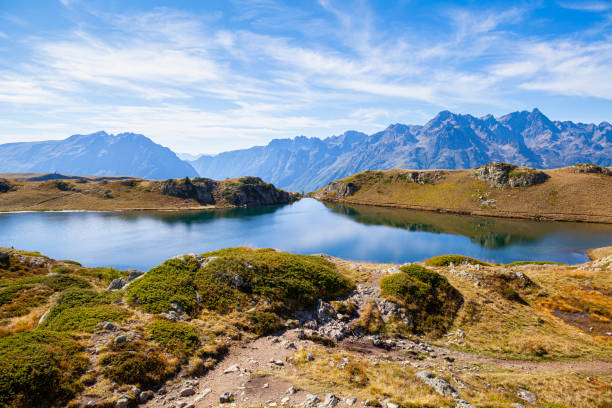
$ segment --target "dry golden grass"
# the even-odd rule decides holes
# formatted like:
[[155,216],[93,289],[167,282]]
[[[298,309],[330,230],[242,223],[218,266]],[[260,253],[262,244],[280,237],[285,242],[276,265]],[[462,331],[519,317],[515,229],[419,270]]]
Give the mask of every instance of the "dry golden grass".
[[596,248],[588,250],[588,255],[591,260],[595,260],[605,258],[611,256],[612,256],[612,246],[608,246],[606,247]]
[[[461,328],[467,335],[464,340],[453,337],[435,340],[436,343],[463,351],[505,358],[536,359],[604,359],[612,356],[612,338],[600,335],[612,329],[608,322],[601,322],[595,332],[584,332],[584,327],[558,317],[551,311],[564,299],[571,304],[573,312],[594,310],[608,320],[612,307],[610,297],[602,293],[612,287],[612,279],[609,272],[584,271],[556,268],[542,268],[535,267],[519,269],[537,284],[538,288],[522,291],[521,296],[526,300],[526,304],[506,299],[494,290],[480,286],[476,288],[472,281],[449,272],[450,268],[438,268],[437,270],[448,278],[449,282],[459,290],[464,297],[464,304],[457,317],[454,328]],[[575,291],[577,282],[585,283],[585,279],[598,290],[585,290]],[[464,266],[465,270],[474,272],[474,267]],[[490,268],[480,268],[485,271]]]
[[[471,177],[471,170],[445,170],[444,178],[432,184],[420,184],[411,182],[401,177],[406,170],[395,169],[382,172],[371,172],[370,177],[351,176],[341,180],[358,184],[362,187],[352,196],[339,200],[332,194],[324,194],[321,189],[313,195],[325,201],[340,201],[346,203],[376,205],[429,210],[441,210],[466,214],[559,220],[573,220],[612,223],[612,208],[607,201],[600,198],[603,191],[612,191],[612,177],[599,174],[576,174],[565,168],[544,171],[551,176],[545,183],[525,188],[510,188],[500,189],[493,187],[488,183]],[[482,206],[482,201],[478,196],[496,200],[494,205]]]
[[[430,388],[415,377],[415,370],[411,367],[388,361],[382,361],[375,363],[368,359],[348,352],[337,352],[321,347],[313,347],[298,352],[293,356],[296,368],[293,372],[286,372],[282,375],[298,387],[321,393],[333,391],[347,398],[355,397],[365,401],[377,399],[388,399],[406,407],[416,406],[429,407],[447,407],[454,406],[451,399],[445,398],[433,392]],[[338,364],[343,363],[345,356],[349,360],[342,369],[338,368]],[[307,353],[311,353],[314,359],[309,362],[306,358]]]

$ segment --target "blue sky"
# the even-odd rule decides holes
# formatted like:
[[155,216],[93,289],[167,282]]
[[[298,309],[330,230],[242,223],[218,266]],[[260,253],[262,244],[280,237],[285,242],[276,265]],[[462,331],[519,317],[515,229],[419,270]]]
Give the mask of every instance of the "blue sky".
[[373,133],[392,123],[423,124],[442,109],[482,116],[538,107],[552,119],[591,122],[612,121],[612,1],[528,1],[522,2],[364,1],[336,0],[302,1],[246,0],[214,1],[172,1],[0,0],[0,142],[60,139],[78,133],[131,131],[142,133],[178,152],[211,153],[265,143],[274,138],[302,135],[324,137],[353,129]]

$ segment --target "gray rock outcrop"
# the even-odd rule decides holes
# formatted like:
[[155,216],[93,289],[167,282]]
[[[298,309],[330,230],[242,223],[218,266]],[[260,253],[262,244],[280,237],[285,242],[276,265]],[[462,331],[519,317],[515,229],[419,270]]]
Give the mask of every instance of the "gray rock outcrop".
[[550,177],[545,173],[538,170],[526,167],[520,167],[510,164],[499,162],[492,162],[474,169],[472,174],[475,178],[489,182],[491,186],[499,188],[512,187],[527,187],[545,182]]

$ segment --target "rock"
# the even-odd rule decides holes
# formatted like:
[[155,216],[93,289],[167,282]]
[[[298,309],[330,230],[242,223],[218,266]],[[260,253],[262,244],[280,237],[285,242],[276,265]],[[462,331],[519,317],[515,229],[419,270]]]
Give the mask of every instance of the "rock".
[[360,188],[360,186],[354,183],[350,182],[338,181],[334,181],[323,188],[320,192],[315,195],[315,198],[322,198],[329,195],[334,197],[342,199],[355,194]]
[[193,183],[191,179],[187,178],[183,179],[177,180],[172,179],[162,182],[161,187],[162,194],[187,199],[194,199],[199,203],[203,205],[211,205],[215,204],[215,200],[213,197],[212,192],[217,188],[218,184],[215,180],[196,178]]
[[499,162],[492,162],[473,170],[472,176],[481,180],[489,181],[491,186],[499,188],[512,187],[526,187],[542,183],[550,177],[543,172],[532,168],[524,167],[519,167],[515,165]]
[[319,299],[316,310],[316,317],[319,322],[325,323],[335,318],[336,313],[335,310],[331,305],[331,304]]
[[0,193],[5,193],[12,190],[13,187],[9,182],[7,179],[0,179]]
[[327,393],[325,399],[323,402],[320,406],[320,407],[331,408],[335,407],[339,402],[340,401],[338,397],[331,393]]
[[511,406],[514,408],[525,408],[525,406],[519,403],[515,403]]
[[134,270],[129,271],[128,282],[130,282],[142,276],[145,272]]
[[456,400],[456,403],[455,408],[475,408],[475,407],[464,400]]
[[138,398],[139,402],[146,402],[152,398],[153,398],[154,394],[153,391],[149,390],[140,392]]
[[239,366],[237,364],[233,364],[235,365],[232,365],[226,369],[224,370],[224,374],[232,373],[237,372],[240,370]]
[[307,361],[313,361],[314,359],[314,358],[311,353],[307,353],[306,358]]
[[386,402],[386,407],[389,408],[399,408],[399,405],[395,403],[391,402]]
[[264,388],[269,388],[269,384],[267,383],[266,383],[261,387]]
[[128,341],[128,338],[124,335],[119,335],[121,336],[117,336],[113,341],[114,344],[119,344],[124,343]]
[[608,176],[612,175],[612,171],[611,171],[604,167],[590,163],[580,163],[570,167],[569,170],[574,173],[592,173],[608,175]]
[[102,329],[111,331],[116,329],[117,327],[116,325],[111,322],[105,321],[99,324]]
[[219,398],[219,402],[222,403],[229,403],[233,401],[234,399],[234,395],[230,392],[224,392]]
[[297,391],[294,386],[290,386],[287,390],[286,393],[291,395],[296,393]]
[[313,407],[320,402],[320,400],[318,396],[313,394],[307,394],[306,398],[303,405],[306,406]]
[[111,281],[111,282],[108,288],[110,290],[118,290],[123,288],[128,282],[126,278],[120,277],[122,278],[117,278]]
[[457,329],[457,336],[462,339],[465,339],[466,337],[466,336],[465,332],[460,329]]
[[421,371],[416,373],[416,376],[440,394],[446,397],[457,397],[458,395],[455,389],[445,380],[441,378],[434,376],[432,372],[426,371]]
[[196,403],[200,401],[210,394],[212,390],[209,388],[207,388],[203,390],[202,393],[195,398],[194,402]]
[[115,401],[115,407],[118,408],[128,408],[129,404],[130,404],[130,400],[127,396],[123,396],[121,397]]
[[347,398],[345,401],[346,405],[351,406],[352,406],[357,402],[357,398],[353,397],[351,398]]
[[517,391],[517,396],[530,404],[535,405],[537,401],[537,398],[535,394],[525,389],[519,388]]
[[278,366],[284,366],[284,362],[283,362],[279,360],[270,360],[270,363],[275,365]]
[[184,405],[186,406],[183,408],[195,408],[195,404],[191,403],[191,404]]
[[181,390],[180,395],[182,397],[186,397],[191,396],[196,394],[196,390],[192,387],[188,387]]
[[290,398],[289,397],[285,397],[281,399],[281,404],[283,404],[283,405],[289,402],[290,400]]
[[0,251],[0,263],[6,264],[9,262],[10,258],[10,256],[8,252]]

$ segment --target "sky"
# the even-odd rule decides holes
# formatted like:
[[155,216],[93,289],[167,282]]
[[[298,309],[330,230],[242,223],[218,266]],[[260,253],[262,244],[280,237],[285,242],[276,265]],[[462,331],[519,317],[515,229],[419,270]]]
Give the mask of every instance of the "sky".
[[551,119],[590,122],[612,121],[612,1],[360,1],[345,0],[293,1],[259,0],[193,1],[0,0],[0,143],[57,139],[100,131],[141,133],[179,153],[212,153],[264,144],[272,139],[298,136],[327,137],[351,129],[373,134],[392,123],[423,124],[442,110],[483,116],[490,113],[496,116],[537,107]]

